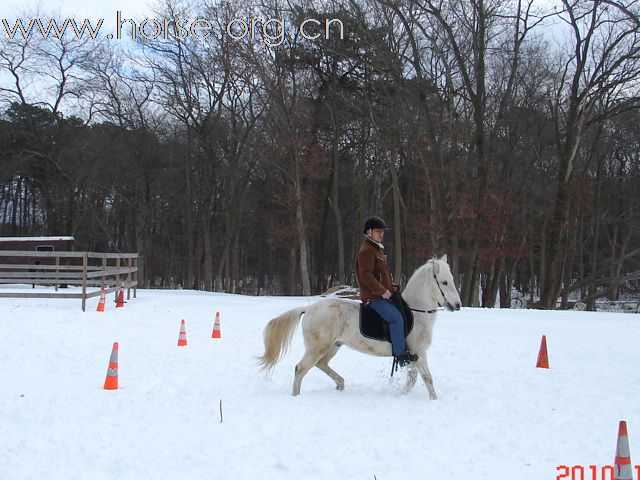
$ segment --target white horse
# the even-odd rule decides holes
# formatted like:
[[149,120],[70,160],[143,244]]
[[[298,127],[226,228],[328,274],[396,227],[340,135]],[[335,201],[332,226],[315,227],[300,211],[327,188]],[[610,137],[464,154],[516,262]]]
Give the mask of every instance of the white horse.
[[[316,366],[334,380],[338,390],[344,390],[344,379],[329,366],[329,362],[336,354],[341,346],[345,344],[360,352],[378,356],[392,356],[391,343],[364,337],[359,330],[359,318],[360,302],[335,298],[321,300],[310,305],[292,309],[269,321],[264,331],[265,353],[257,359],[264,370],[270,371],[285,354],[290,346],[293,334],[302,314],[305,314],[302,321],[303,336],[306,351],[296,366],[292,392],[294,396],[300,393],[302,379],[311,368]],[[452,311],[459,310],[461,305],[459,294],[455,286],[446,255],[439,259],[434,258],[418,268],[410,278],[402,295],[404,299],[411,308],[419,311],[414,312],[414,327],[406,339],[408,349],[419,356],[417,361],[410,364],[405,393],[415,385],[418,371],[426,385],[431,399],[437,398],[431,374],[428,367],[426,352],[432,341],[432,333],[437,307],[445,307]]]

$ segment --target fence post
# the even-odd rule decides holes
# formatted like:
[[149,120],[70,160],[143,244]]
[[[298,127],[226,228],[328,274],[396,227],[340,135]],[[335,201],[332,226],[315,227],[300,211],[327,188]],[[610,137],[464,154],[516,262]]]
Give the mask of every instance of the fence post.
[[[130,296],[131,292],[130,287],[131,283],[131,279],[132,275],[130,270],[127,273],[127,300],[130,300]],[[132,257],[127,257],[127,266],[129,270],[132,266]]]
[[137,298],[137,293],[138,275],[138,269],[137,271],[138,265],[138,258],[136,255],[133,260],[134,264],[135,268],[136,266],[136,270],[134,273],[134,278],[135,282],[134,289],[134,298]]
[[102,260],[101,264],[102,268],[102,275],[100,276],[101,282],[101,291],[105,289],[105,273],[107,262],[107,261],[106,257],[103,257]]
[[[56,274],[60,273],[58,268],[60,265],[60,257],[58,256],[56,256],[55,260],[56,270]],[[58,289],[58,282],[59,280],[56,276],[55,281],[55,290],[57,293]]]
[[87,281],[87,277],[88,257],[88,253],[84,252],[82,259],[83,259],[82,270],[82,309],[84,313],[86,310],[86,303],[87,295],[86,297]]
[[119,292],[118,287],[120,286],[119,282],[120,282],[120,259],[119,255],[116,259],[116,270],[115,279],[116,290],[115,292],[116,296],[116,300],[117,302],[118,292]]

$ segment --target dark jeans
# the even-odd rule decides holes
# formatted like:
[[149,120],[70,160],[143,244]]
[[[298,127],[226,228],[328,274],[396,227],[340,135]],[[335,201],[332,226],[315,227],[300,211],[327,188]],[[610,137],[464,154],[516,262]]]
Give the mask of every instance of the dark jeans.
[[389,300],[379,298],[370,301],[369,305],[375,311],[386,321],[389,326],[393,353],[395,355],[404,355],[407,351],[404,330],[404,324],[402,315],[396,306]]

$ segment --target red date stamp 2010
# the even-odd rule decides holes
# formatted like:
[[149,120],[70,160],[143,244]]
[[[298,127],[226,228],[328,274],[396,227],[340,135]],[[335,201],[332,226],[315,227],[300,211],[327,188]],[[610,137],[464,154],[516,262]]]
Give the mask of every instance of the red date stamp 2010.
[[[596,465],[575,465],[571,466],[565,465],[560,465],[556,467],[558,474],[555,480],[615,480],[615,467],[611,465],[600,466]],[[640,465],[635,465],[634,468],[636,477],[640,479]]]

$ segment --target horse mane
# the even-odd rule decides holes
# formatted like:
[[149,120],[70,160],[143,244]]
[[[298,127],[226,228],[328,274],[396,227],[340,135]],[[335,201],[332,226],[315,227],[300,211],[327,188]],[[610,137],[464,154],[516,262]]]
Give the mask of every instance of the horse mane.
[[409,302],[409,298],[413,297],[413,301],[419,301],[427,295],[433,294],[438,295],[439,284],[434,279],[434,269],[436,265],[441,269],[446,268],[449,272],[450,270],[446,257],[438,258],[434,256],[416,269],[407,282],[402,295]]
[[422,265],[417,268],[410,277],[407,282],[405,289],[413,283],[417,282],[426,283],[428,278],[428,273],[433,271],[434,262],[438,259],[434,257]]
[[416,269],[411,276],[407,282],[407,285],[413,281],[417,281],[421,275],[425,275],[429,272],[433,272],[433,267],[434,269],[435,262],[441,262],[438,258],[434,256]]

